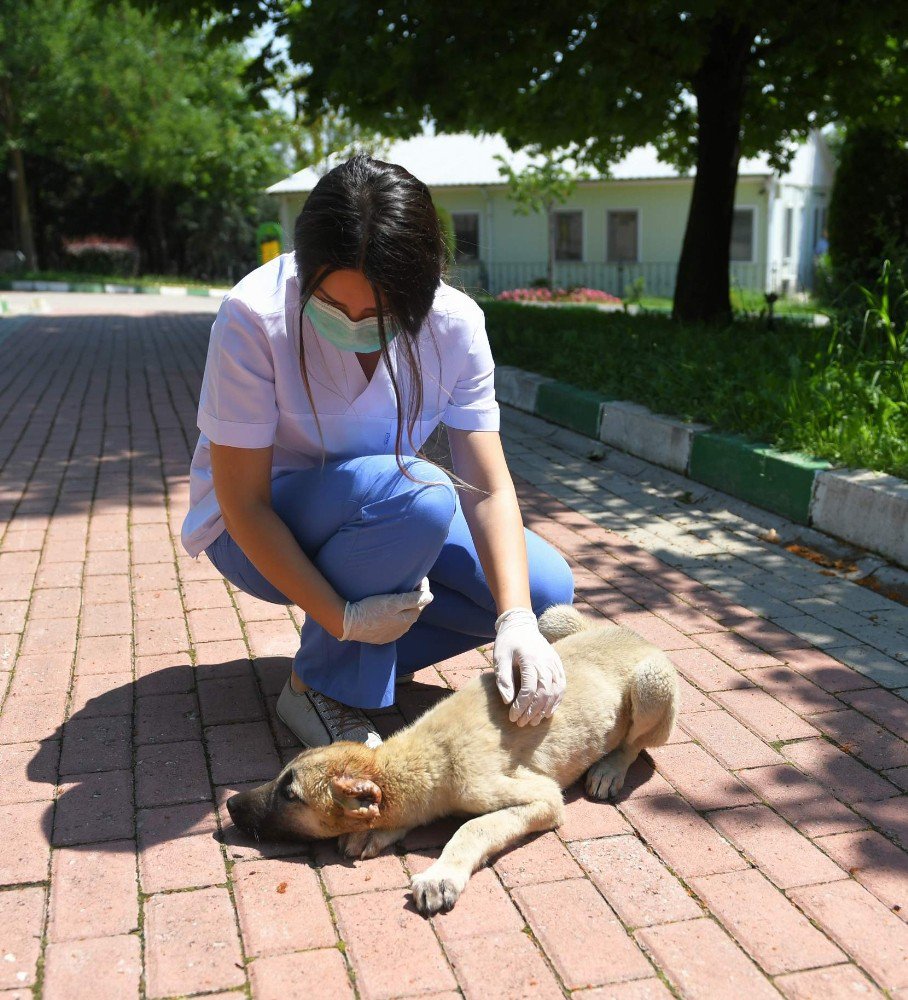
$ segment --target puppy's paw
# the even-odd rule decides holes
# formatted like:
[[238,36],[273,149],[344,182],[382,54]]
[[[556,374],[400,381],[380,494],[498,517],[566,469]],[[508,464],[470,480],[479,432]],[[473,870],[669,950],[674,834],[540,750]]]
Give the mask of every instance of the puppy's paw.
[[366,831],[351,833],[339,836],[337,843],[338,851],[343,857],[350,858],[359,858],[372,831]]
[[417,910],[426,917],[441,911],[448,911],[453,907],[465,887],[466,881],[460,874],[437,863],[424,872],[411,878],[411,889]]
[[605,756],[592,766],[587,773],[585,785],[587,793],[590,797],[599,800],[607,800],[616,797],[623,786],[629,765],[624,755],[616,751]]
[[377,856],[387,847],[398,841],[407,834],[408,828],[388,830],[368,830],[344,835],[338,838],[338,850],[343,856],[351,858],[369,859]]

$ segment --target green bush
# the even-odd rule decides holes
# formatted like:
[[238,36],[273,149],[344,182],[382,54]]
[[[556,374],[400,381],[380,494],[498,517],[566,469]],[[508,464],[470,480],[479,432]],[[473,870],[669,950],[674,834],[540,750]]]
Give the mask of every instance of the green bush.
[[908,478],[908,324],[896,328],[884,296],[874,295],[875,310],[868,310],[855,329],[853,320],[840,320],[822,329],[777,316],[773,331],[759,320],[740,320],[725,327],[677,324],[666,316],[604,312],[566,305],[545,309],[492,300],[481,301],[496,363],[518,366],[615,399],[639,402],[654,411],[709,424],[785,450],[798,450],[850,467],[868,467]]
[[[872,288],[877,286],[885,259],[892,262],[891,291],[894,302],[906,287],[908,272],[908,149],[897,132],[878,125],[864,125],[851,128],[845,137],[830,202],[828,221],[831,266],[830,287],[832,302],[843,314],[860,317],[865,309],[865,299],[859,287]],[[908,305],[900,304],[892,319],[900,325],[908,320]]]
[[90,236],[80,239],[64,241],[64,249],[60,257],[62,269],[82,274],[97,273],[106,273],[120,278],[133,277],[138,273],[139,259],[139,247],[130,239],[107,239],[103,237]]

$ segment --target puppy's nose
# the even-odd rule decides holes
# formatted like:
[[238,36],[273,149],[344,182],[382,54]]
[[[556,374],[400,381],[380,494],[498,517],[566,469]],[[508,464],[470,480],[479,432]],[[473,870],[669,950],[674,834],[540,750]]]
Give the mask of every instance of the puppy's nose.
[[248,829],[249,823],[249,819],[243,806],[241,794],[237,793],[227,800],[226,805],[229,814],[235,826],[244,831]]

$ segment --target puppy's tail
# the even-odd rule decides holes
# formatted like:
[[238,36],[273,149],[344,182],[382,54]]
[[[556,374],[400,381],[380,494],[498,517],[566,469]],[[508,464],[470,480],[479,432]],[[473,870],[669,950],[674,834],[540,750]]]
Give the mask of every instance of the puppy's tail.
[[551,643],[582,630],[588,627],[588,623],[572,604],[556,604],[545,610],[538,620],[539,629],[543,636]]

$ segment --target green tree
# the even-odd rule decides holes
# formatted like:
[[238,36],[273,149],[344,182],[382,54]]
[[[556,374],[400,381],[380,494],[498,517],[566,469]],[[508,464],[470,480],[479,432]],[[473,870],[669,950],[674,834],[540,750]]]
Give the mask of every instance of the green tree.
[[588,174],[584,171],[568,170],[561,162],[550,156],[544,157],[541,163],[530,163],[522,171],[515,171],[503,156],[496,154],[495,158],[499,163],[499,173],[506,178],[510,197],[518,214],[544,213],[546,221],[547,241],[546,275],[549,288],[554,289],[554,265],[556,245],[556,222],[554,210],[556,204],[563,203],[569,198],[579,180]]
[[[241,78],[249,61],[238,44],[210,45],[197,24],[159,23],[153,15],[120,1],[97,12],[86,0],[2,0],[5,42],[0,59],[0,94],[10,96],[3,104],[15,110],[3,115],[3,136],[11,163],[30,153],[78,166],[85,173],[125,185],[149,210],[145,268],[165,272],[173,254],[174,205],[192,202],[210,221],[256,211],[262,187],[280,177],[285,169],[278,154],[281,120],[277,113],[258,106]],[[18,200],[23,243],[30,228],[27,215],[28,200],[23,171],[23,194]],[[15,30],[16,43],[11,45],[6,30]]]
[[333,159],[344,158],[359,150],[363,150],[380,159],[388,154],[390,143],[388,139],[371,129],[363,129],[331,109],[325,109],[310,125],[302,126],[299,108],[299,94],[286,85],[278,88],[281,93],[289,92],[296,107],[296,113],[287,126],[289,139],[294,155],[294,170],[300,170],[310,165],[320,175],[328,170]]
[[[675,293],[674,313],[683,320],[729,318],[729,245],[739,159],[766,151],[779,169],[789,161],[788,142],[806,135],[810,127],[865,112],[876,103],[885,114],[904,114],[904,75],[891,66],[908,62],[908,7],[904,4],[868,5],[772,0],[696,0],[684,5],[663,0],[611,2],[591,6],[571,0],[555,0],[528,8],[524,0],[465,0],[447,5],[425,0],[334,0],[324,3],[194,0],[195,15],[204,18],[217,14],[219,32],[244,31],[270,17],[294,64],[305,68],[299,79],[302,113],[310,122],[327,107],[343,107],[352,120],[390,135],[414,135],[428,112],[442,131],[500,132],[514,149],[535,143],[549,152],[570,147],[589,165],[602,171],[633,147],[653,141],[667,161],[696,170]],[[183,0],[155,0],[158,9],[183,16]]]
[[38,265],[31,215],[26,158],[27,152],[41,147],[35,137],[36,120],[39,116],[38,108],[46,106],[50,101],[53,80],[49,70],[52,64],[54,24],[52,11],[46,6],[26,0],[0,0],[0,141],[14,192],[14,208],[20,239],[20,247],[26,258],[26,267],[33,269]]
[[849,129],[841,149],[841,156],[829,208],[828,229],[833,282],[841,306],[863,309],[865,302],[859,286],[872,289],[879,280],[885,260],[890,260],[894,270],[892,281],[892,310],[897,323],[901,324],[908,315],[908,305],[903,294],[908,278],[908,144],[905,137],[879,124],[858,124]]

